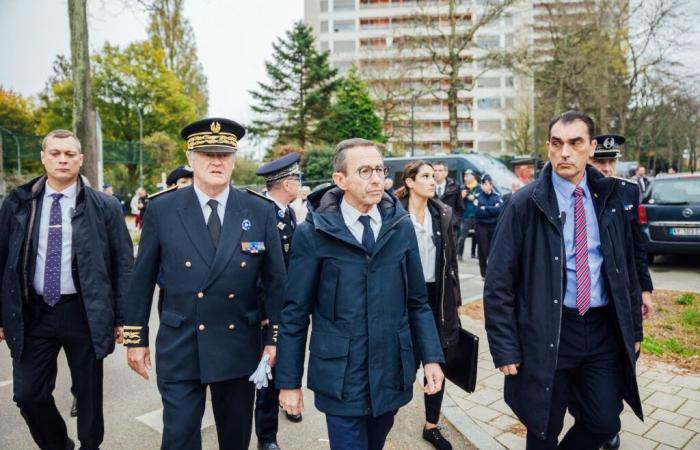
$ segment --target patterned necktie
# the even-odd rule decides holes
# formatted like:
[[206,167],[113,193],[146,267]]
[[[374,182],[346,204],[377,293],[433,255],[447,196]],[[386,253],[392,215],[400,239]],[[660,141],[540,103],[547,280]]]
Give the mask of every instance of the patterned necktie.
[[583,316],[590,307],[591,287],[590,270],[588,262],[588,254],[587,231],[586,215],[583,198],[584,192],[582,187],[576,187],[574,194],[574,240],[575,252],[576,274],[576,306],[580,315]]
[[362,244],[365,248],[368,253],[371,254],[375,243],[374,233],[370,225],[370,217],[367,215],[363,215],[359,217],[359,220],[362,224],[364,228],[362,236]]
[[49,219],[49,224],[44,276],[44,301],[50,306],[55,306],[60,299],[61,293],[61,272],[62,250],[62,214],[60,200],[64,195],[60,193],[55,193],[50,195],[53,199],[50,210]]
[[222,228],[220,219],[218,215],[218,201],[212,199],[207,202],[211,209],[211,213],[208,220],[207,226],[213,243],[216,248],[218,245],[221,229]]

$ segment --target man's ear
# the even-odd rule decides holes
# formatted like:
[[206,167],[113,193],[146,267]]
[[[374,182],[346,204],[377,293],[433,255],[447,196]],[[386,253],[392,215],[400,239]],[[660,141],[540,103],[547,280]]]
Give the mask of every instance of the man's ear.
[[345,190],[347,185],[346,182],[346,177],[344,173],[340,172],[333,172],[332,177],[334,184],[340,188],[340,189]]

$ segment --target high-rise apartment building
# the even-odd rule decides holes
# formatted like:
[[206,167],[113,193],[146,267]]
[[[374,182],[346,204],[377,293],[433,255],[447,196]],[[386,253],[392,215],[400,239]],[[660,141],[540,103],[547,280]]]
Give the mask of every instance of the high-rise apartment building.
[[[412,146],[410,127],[414,123],[415,154],[450,152],[448,104],[444,90],[446,79],[434,66],[427,52],[421,49],[407,49],[406,40],[432,32],[416,24],[415,14],[430,15],[444,33],[449,32],[447,17],[450,0],[305,0],[305,22],[315,31],[320,49],[330,51],[332,65],[343,72],[355,65],[374,88],[372,93],[397,94],[399,114],[387,115],[386,125],[393,135],[388,146],[394,154],[410,153]],[[504,69],[487,69],[478,59],[489,51],[511,49],[519,45],[533,43],[532,29],[533,9],[531,1],[520,1],[499,18],[480,28],[475,35],[474,45],[464,57],[469,60],[458,74],[463,87],[458,94],[458,152],[476,151],[491,154],[512,153],[509,135],[517,114],[532,114],[533,82]],[[457,30],[472,28],[491,0],[456,0],[456,12],[462,23],[457,23]]]

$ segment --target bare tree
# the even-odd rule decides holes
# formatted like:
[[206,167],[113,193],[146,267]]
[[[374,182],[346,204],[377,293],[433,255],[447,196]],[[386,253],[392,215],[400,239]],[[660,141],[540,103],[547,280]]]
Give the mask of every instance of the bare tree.
[[98,180],[98,170],[96,132],[96,118],[92,103],[89,50],[88,43],[88,30],[86,4],[86,0],[68,0],[68,10],[71,39],[71,62],[73,82],[73,127],[81,143],[84,156],[83,172],[93,186],[97,186]]

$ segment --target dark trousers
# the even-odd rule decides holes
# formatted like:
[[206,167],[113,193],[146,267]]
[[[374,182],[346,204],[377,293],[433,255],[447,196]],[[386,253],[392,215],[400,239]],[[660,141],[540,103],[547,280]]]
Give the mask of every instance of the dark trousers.
[[278,430],[279,396],[279,390],[274,387],[274,380],[276,380],[275,369],[272,367],[272,373],[273,379],[268,387],[256,391],[255,410],[255,424],[256,434],[259,442],[276,441],[276,437]]
[[55,404],[53,394],[57,373],[57,357],[62,347],[65,352],[72,377],[72,389],[77,401],[77,428],[81,449],[97,449],[102,442],[104,434],[103,407],[103,361],[96,358],[83,304],[77,295],[63,297],[53,308],[37,299],[36,312],[28,322],[25,332],[22,359],[13,361],[14,398],[35,442],[43,450],[64,450],[68,439],[66,425]]
[[203,385],[199,380],[169,381],[158,378],[158,387],[163,401],[163,421],[164,425],[161,450],[201,450],[201,422],[205,407],[206,391],[208,385],[210,389],[212,406],[216,425],[219,448],[226,450],[247,450],[250,442],[253,418],[254,386],[246,377]]
[[[442,389],[437,393],[432,395],[424,394],[424,401],[426,422],[433,424],[438,424],[442,404],[444,396],[444,384]],[[440,330],[440,326],[438,323],[438,316],[435,309],[439,303],[437,296],[438,292],[435,282],[428,282],[426,286],[429,304],[431,305],[438,330]],[[419,359],[416,354],[416,370],[418,369]],[[427,378],[424,377],[424,387],[427,383]],[[440,365],[444,373],[444,364],[440,364]]]
[[[546,440],[542,440],[532,433],[527,434],[527,450],[556,449],[597,450],[620,430],[621,424],[619,416],[623,409],[622,398],[622,378],[625,364],[622,349],[619,343],[610,307],[590,309],[583,317],[579,316],[577,310],[572,308],[564,308],[562,319],[558,358],[552,391],[552,398]],[[575,419],[575,423],[558,445],[558,437],[563,427],[564,418],[567,408]]]
[[496,225],[475,224],[475,226],[475,235],[478,245],[478,257],[481,277],[484,277],[486,273],[487,263],[487,259],[490,249],[490,245],[494,235]]
[[[463,218],[461,222],[460,229],[460,233],[458,239],[458,256],[463,256],[464,249],[466,240],[469,236],[469,232],[474,229],[475,222],[475,218]],[[471,243],[471,256],[475,256],[477,242],[476,241],[476,236],[472,234]]]
[[381,450],[384,446],[387,436],[393,425],[396,411],[392,411],[376,417],[370,415],[364,416],[342,416],[326,415],[326,418],[331,450]]

